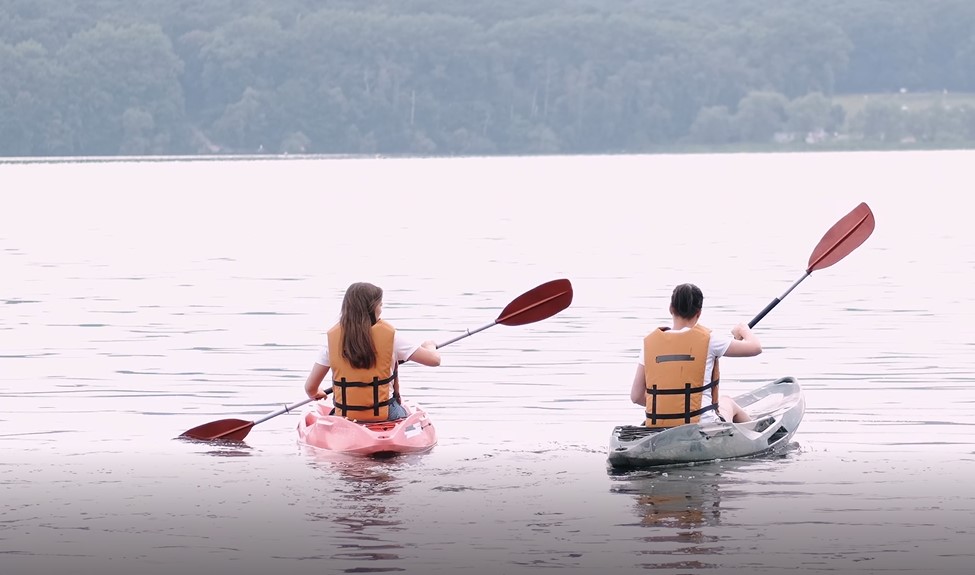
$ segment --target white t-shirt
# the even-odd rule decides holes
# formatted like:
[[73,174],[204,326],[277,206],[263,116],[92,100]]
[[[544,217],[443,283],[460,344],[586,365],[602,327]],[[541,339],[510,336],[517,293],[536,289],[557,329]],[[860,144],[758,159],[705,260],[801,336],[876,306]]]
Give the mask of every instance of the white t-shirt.
[[[393,357],[394,365],[399,362],[408,360],[420,346],[420,344],[416,344],[407,338],[402,337],[398,330],[394,333],[393,348]],[[326,337],[325,343],[318,355],[316,363],[330,368],[328,342]]]
[[[724,356],[732,340],[730,336],[718,336],[712,331],[710,335],[709,348],[706,360],[704,379],[699,384],[703,385],[711,380],[715,358]],[[700,422],[717,421],[717,416],[715,411],[708,411],[701,415]],[[709,405],[712,401],[710,388],[702,392],[702,406]],[[645,352],[641,344],[640,353],[639,364],[645,367]],[[681,333],[692,328],[686,327],[679,330],[671,330],[672,333]]]

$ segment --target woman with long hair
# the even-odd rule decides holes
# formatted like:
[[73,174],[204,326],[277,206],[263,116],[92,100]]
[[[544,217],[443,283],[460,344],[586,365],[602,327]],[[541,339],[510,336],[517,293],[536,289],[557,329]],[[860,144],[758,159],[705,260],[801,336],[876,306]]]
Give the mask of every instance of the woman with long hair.
[[381,319],[383,300],[383,289],[370,283],[358,282],[349,286],[343,300],[340,319],[327,333],[327,339],[303,386],[308,397],[322,399],[327,395],[320,387],[327,374],[332,371],[334,414],[364,422],[402,419],[408,415],[401,401],[397,366],[404,361],[412,361],[429,366],[440,366],[441,358],[435,342],[427,341],[417,345],[405,338],[388,323]]

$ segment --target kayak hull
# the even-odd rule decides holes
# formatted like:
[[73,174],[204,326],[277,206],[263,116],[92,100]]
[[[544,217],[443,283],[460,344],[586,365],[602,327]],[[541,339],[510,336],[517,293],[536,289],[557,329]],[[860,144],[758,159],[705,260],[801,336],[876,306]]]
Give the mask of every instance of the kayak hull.
[[306,445],[339,453],[368,456],[404,453],[420,453],[428,451],[436,445],[437,439],[436,429],[424,410],[417,405],[403,404],[409,414],[406,418],[390,422],[358,423],[340,416],[328,415],[332,408],[322,402],[316,402],[315,406],[303,414],[298,425],[298,442]]
[[734,423],[717,421],[700,424],[687,424],[663,430],[652,430],[642,426],[616,426],[611,434],[608,457],[608,464],[614,468],[637,468],[694,463],[722,459],[730,459],[754,456],[776,451],[789,443],[804,416],[805,404],[802,389],[793,377],[784,377],[736,397],[735,401],[753,418],[750,422]]

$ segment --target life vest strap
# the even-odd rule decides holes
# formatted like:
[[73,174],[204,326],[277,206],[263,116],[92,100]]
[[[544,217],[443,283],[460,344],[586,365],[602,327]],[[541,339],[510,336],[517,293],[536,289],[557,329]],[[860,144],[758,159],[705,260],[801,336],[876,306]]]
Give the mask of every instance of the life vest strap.
[[668,420],[673,419],[685,419],[688,423],[690,418],[700,415],[707,412],[717,410],[719,406],[712,404],[686,414],[651,414],[650,412],[646,412],[646,417],[654,421],[662,419]]
[[701,392],[708,390],[714,387],[718,384],[718,380],[715,380],[707,384],[699,387],[686,387],[678,389],[658,389],[654,387],[652,388],[649,387],[645,390],[650,394],[655,396],[658,395],[676,395],[689,394]]
[[[666,420],[683,419],[685,423],[690,423],[691,418],[699,416],[710,411],[718,411],[718,403],[713,396],[711,404],[692,411],[690,408],[692,395],[718,386],[719,380],[715,379],[705,385],[692,388],[690,383],[685,383],[685,387],[680,389],[657,389],[655,385],[646,389],[647,393],[651,395],[651,411],[645,411],[646,418],[650,420],[652,424],[656,424],[658,420]],[[657,413],[657,395],[684,395],[684,413],[661,414]]]
[[379,398],[380,387],[389,384],[397,379],[398,371],[398,366],[394,366],[393,374],[387,378],[380,379],[375,376],[372,382],[360,382],[348,381],[344,378],[337,380],[333,380],[333,387],[337,387],[342,391],[341,396],[344,400],[347,388],[356,388],[371,387],[373,392],[373,402],[369,405],[356,405],[344,403],[344,401],[338,401],[339,393],[333,394],[333,402],[336,411],[339,411],[343,417],[347,415],[349,411],[372,411],[374,416],[379,416],[380,408],[393,404],[397,398],[392,396],[386,400],[380,401]]

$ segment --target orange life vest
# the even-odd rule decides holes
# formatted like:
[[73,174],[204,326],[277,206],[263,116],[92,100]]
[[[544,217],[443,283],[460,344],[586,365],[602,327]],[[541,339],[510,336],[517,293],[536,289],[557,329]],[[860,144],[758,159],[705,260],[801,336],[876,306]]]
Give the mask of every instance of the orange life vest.
[[339,323],[327,332],[330,368],[332,372],[334,413],[356,421],[384,421],[389,418],[388,407],[393,401],[390,384],[396,379],[398,363],[393,360],[395,327],[380,319],[371,329],[372,337],[376,353],[376,363],[373,368],[363,369],[354,368],[343,355],[342,337],[343,331]]
[[[644,354],[646,385],[646,427],[666,428],[699,421],[701,414],[718,409],[718,388],[719,378],[718,361],[715,357],[711,380],[708,384],[703,384],[710,341],[710,330],[699,324],[688,330],[675,332],[665,328],[656,329],[644,338]],[[703,391],[711,389],[711,404],[702,407]]]

